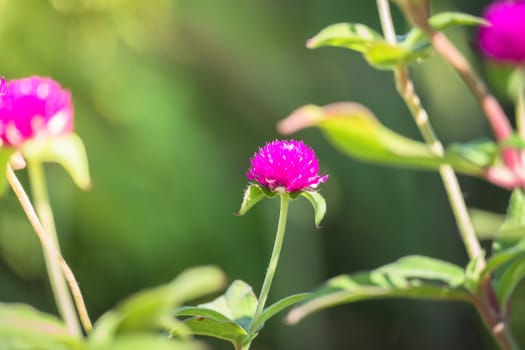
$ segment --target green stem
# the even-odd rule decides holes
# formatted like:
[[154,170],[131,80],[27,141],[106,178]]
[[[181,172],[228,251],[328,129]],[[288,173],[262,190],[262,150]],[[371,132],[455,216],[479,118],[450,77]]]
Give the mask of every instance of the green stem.
[[248,331],[248,338],[256,332],[259,325],[259,320],[262,314],[270,289],[273,278],[275,274],[284,238],[287,217],[288,207],[290,199],[288,193],[283,193],[279,195],[281,200],[280,207],[280,211],[278,225],[273,248],[266,274],[258,301],[256,310]]
[[47,188],[42,164],[38,162],[31,162],[28,166],[29,179],[32,191],[33,199],[37,214],[43,227],[49,238],[50,243],[57,252],[55,255],[50,249],[44,249],[44,256],[51,285],[59,313],[64,320],[71,334],[78,336],[82,334],[74,305],[65,279],[62,273],[61,263],[59,258],[60,254],[60,250],[53,216],[48,196]]
[[[457,178],[453,169],[448,165],[442,165],[439,171],[447,193],[451,207],[453,211],[460,234],[470,259],[478,259],[480,269],[484,267],[485,263],[482,249],[475,233]],[[435,134],[426,111],[421,104],[420,100],[415,91],[414,86],[409,76],[408,70],[406,66],[397,66],[394,71],[397,89],[407,105],[425,141],[436,155],[441,156],[445,155],[443,146]],[[377,0],[380,18],[386,40],[391,43],[396,43],[396,37],[389,6],[389,0]]]
[[516,121],[518,133],[522,140],[525,140],[525,66],[520,68],[519,66],[518,71],[521,76],[519,76],[519,81],[518,90],[516,98]]

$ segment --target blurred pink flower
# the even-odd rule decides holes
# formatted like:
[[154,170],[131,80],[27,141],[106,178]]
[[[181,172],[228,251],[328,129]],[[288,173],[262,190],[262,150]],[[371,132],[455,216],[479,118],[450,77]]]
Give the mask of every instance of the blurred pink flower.
[[246,174],[247,178],[273,191],[284,190],[288,192],[293,192],[315,188],[321,183],[326,182],[328,175],[318,176],[319,166],[315,152],[309,147],[301,141],[289,140],[276,140],[267,144],[256,152],[251,159],[251,166],[249,170]]
[[493,59],[504,63],[519,64],[525,63],[525,0],[505,1],[500,0],[493,3],[484,10],[483,17],[491,24],[480,27],[478,34],[478,44],[482,52],[487,56]]
[[39,135],[56,135],[71,132],[73,128],[73,108],[70,91],[64,89],[52,79],[35,76],[27,78],[12,80],[6,83],[4,78],[0,83],[0,144],[16,147]]

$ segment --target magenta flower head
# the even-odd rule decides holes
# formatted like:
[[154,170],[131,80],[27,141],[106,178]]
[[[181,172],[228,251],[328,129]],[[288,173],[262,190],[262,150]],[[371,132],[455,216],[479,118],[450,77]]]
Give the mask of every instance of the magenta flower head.
[[478,35],[478,44],[483,54],[493,59],[501,62],[519,65],[525,63],[525,0],[505,1],[501,0],[493,3],[485,9],[483,15],[490,25],[480,27]]
[[294,192],[313,189],[327,180],[327,175],[320,176],[318,173],[319,169],[318,160],[314,151],[301,141],[289,140],[276,140],[267,144],[256,152],[251,159],[251,166],[249,170],[246,174],[247,178],[272,191],[279,191]]
[[73,109],[70,92],[64,89],[52,79],[35,76],[21,79],[12,80],[6,83],[3,78],[0,85],[0,136],[1,144],[5,146],[16,147],[20,146],[26,141],[41,135],[58,135],[68,133],[73,130]]

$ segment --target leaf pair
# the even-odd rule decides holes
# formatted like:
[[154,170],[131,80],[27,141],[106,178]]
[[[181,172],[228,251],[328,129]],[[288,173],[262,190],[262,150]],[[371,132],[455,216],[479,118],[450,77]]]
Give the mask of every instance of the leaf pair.
[[184,307],[180,308],[176,311],[175,316],[180,317],[187,317],[184,321],[184,325],[188,327],[193,334],[209,336],[228,341],[232,343],[236,349],[250,343],[263,326],[264,322],[282,310],[307,298],[308,294],[298,294],[287,297],[266,308],[253,328],[256,330],[256,334],[250,334],[249,329],[251,328],[257,305],[257,299],[251,287],[241,280],[236,280],[230,286],[225,293],[216,299],[209,303],[199,305],[195,307]]
[[[238,215],[243,215],[254,206],[265,198],[274,198],[279,192],[273,192],[262,186],[255,184],[250,184],[246,189],[242,200],[241,207],[237,214]],[[326,210],[326,203],[324,198],[319,192],[311,190],[312,191],[300,191],[292,193],[281,193],[281,195],[288,195],[291,199],[295,199],[299,196],[303,196],[310,202],[314,209],[315,217],[315,223],[316,227],[319,227],[320,223],[324,217]]]
[[[429,55],[429,50],[430,44],[421,29],[415,28],[405,35],[398,38],[398,42],[394,44],[386,42],[382,35],[367,26],[362,24],[342,23],[338,23],[327,27],[312,38],[307,41],[307,48],[316,48],[326,46],[330,46],[347,48],[362,53],[365,59],[373,66],[380,69],[392,69],[399,65],[405,65],[422,59]],[[431,17],[429,23],[434,29],[439,31],[457,25],[477,25],[486,23],[484,19],[461,13],[453,12],[444,12]]]

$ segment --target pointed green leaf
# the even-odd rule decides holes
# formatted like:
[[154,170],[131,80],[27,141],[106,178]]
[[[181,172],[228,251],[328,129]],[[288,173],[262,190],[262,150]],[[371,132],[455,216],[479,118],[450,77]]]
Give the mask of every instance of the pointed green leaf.
[[522,280],[525,276],[525,259],[523,255],[519,258],[518,258],[508,265],[504,269],[501,276],[494,281],[496,292],[497,297],[502,309],[503,310],[507,310],[509,301],[510,301],[513,292],[516,287]]
[[525,240],[522,240],[517,244],[506,249],[501,250],[494,254],[487,260],[487,264],[482,273],[482,277],[492,273],[504,265],[513,260],[517,259],[521,260],[521,259],[525,258]]
[[369,272],[338,276],[330,280],[322,287],[311,295],[305,303],[293,309],[289,314],[287,319],[288,323],[296,323],[311,313],[322,309],[356,301],[383,298],[405,298],[439,300],[445,299],[463,301],[471,301],[471,296],[462,285],[464,281],[464,274],[461,268],[450,263],[422,256],[409,256]]
[[370,47],[364,54],[365,59],[367,60],[369,64],[379,69],[393,69],[400,65],[406,65],[419,59],[428,56],[428,46],[419,46],[407,47],[406,45],[396,44],[390,44],[386,42],[377,42],[370,46]]
[[432,16],[429,20],[430,25],[435,29],[440,31],[453,26],[470,26],[487,25],[490,23],[483,18],[464,13],[458,12],[441,12]]
[[30,306],[23,304],[10,304],[0,303],[0,347],[3,349],[41,349],[45,350],[64,349],[82,349],[81,340],[73,337],[62,322],[55,316],[43,313]]
[[34,162],[42,163],[45,162],[54,162],[60,164],[72,178],[78,187],[85,190],[91,188],[91,182],[88,165],[87,157],[84,145],[81,139],[78,135],[73,133],[65,135],[49,138],[37,138],[25,143],[22,150],[24,157],[29,163]]
[[242,203],[237,215],[243,215],[254,206],[268,196],[259,185],[254,184],[250,184],[245,190]]
[[264,323],[278,313],[291,306],[295,304],[303,301],[307,299],[310,295],[310,293],[303,293],[299,294],[291,295],[280,300],[276,302],[269,307],[265,308],[260,318],[255,326],[255,330],[261,328]]
[[313,191],[302,191],[300,194],[304,197],[310,202],[314,209],[315,217],[315,223],[316,227],[319,227],[321,222],[324,217],[326,213],[326,202],[323,196],[319,192]]
[[324,107],[309,105],[298,109],[285,119],[279,123],[278,128],[281,133],[288,134],[307,127],[315,126],[320,128],[331,143],[337,148],[348,155],[366,161],[392,165],[414,167],[426,169],[437,169],[444,164],[449,164],[460,172],[473,175],[483,175],[485,170],[462,159],[450,159],[435,155],[427,145],[400,135],[382,125],[375,117],[372,112],[360,104],[348,102],[329,104]]
[[477,237],[482,240],[493,239],[499,236],[499,231],[505,219],[504,215],[497,213],[487,211],[476,208],[470,208],[469,212],[474,228]]
[[366,52],[370,45],[383,39],[381,35],[367,26],[362,24],[340,23],[328,26],[312,38],[307,41],[307,48],[316,48],[324,46],[345,47],[360,52]]

